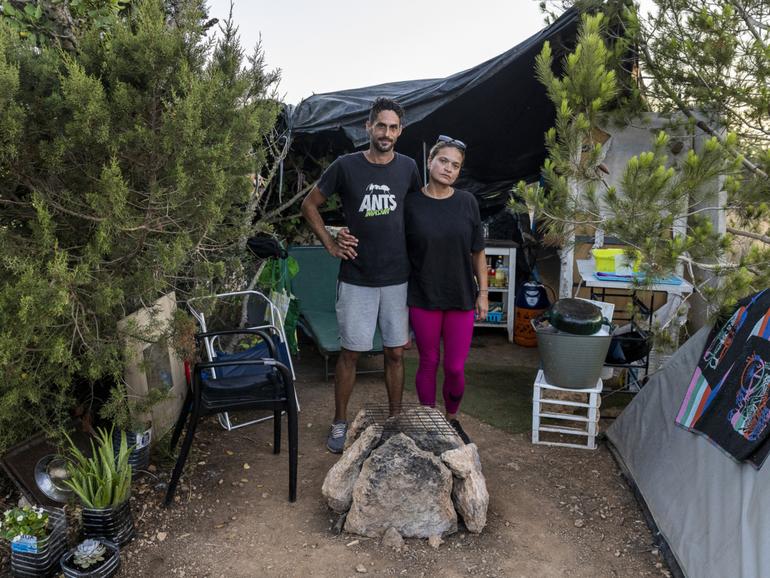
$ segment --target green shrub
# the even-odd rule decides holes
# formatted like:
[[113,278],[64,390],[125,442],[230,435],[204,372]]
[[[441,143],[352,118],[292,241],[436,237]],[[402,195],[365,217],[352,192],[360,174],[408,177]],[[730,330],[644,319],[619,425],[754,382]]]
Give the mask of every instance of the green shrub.
[[[0,10],[0,328],[0,451],[42,429],[52,433],[67,426],[73,406],[92,407],[90,396],[96,382],[118,382],[123,375],[125,335],[117,321],[172,290],[180,302],[193,295],[242,286],[246,238],[253,234],[254,174],[259,174],[266,158],[265,138],[273,128],[279,104],[270,96],[275,75],[265,71],[260,49],[248,60],[231,24],[215,43],[210,39],[205,10],[197,0],[136,0],[129,10],[108,11],[115,19],[71,30],[76,51],[45,43],[46,35],[36,37],[39,46],[22,37]],[[72,2],[55,3],[64,11]]]
[[150,389],[146,396],[136,396],[132,394],[124,383],[118,383],[113,388],[106,403],[101,408],[99,415],[120,430],[125,431],[142,432],[148,424],[145,419],[149,414],[150,410],[158,404],[171,398],[169,391],[157,388]]

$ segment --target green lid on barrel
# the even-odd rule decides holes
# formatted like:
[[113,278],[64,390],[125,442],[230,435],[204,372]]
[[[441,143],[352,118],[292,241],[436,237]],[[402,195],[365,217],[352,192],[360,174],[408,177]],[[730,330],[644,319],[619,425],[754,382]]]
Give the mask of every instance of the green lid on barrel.
[[557,301],[552,305],[546,315],[551,325],[557,330],[579,335],[591,335],[597,333],[601,328],[603,321],[601,308],[583,299],[565,298]]

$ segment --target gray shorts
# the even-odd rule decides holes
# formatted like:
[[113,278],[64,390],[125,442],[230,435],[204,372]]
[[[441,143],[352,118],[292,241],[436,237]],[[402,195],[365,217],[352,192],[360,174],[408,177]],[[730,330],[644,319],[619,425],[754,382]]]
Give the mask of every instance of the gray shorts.
[[372,287],[356,285],[338,281],[337,290],[336,312],[340,334],[340,345],[349,351],[364,352],[372,350],[375,331],[379,324],[384,347],[401,347],[407,343],[409,337],[408,328],[407,283],[382,287]]

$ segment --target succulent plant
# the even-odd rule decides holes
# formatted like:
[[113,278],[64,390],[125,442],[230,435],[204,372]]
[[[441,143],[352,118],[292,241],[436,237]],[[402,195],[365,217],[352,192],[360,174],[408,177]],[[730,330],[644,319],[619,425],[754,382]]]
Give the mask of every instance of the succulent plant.
[[91,539],[86,539],[77,546],[74,555],[73,563],[78,567],[83,569],[87,569],[104,561],[107,553],[107,549],[99,540]]

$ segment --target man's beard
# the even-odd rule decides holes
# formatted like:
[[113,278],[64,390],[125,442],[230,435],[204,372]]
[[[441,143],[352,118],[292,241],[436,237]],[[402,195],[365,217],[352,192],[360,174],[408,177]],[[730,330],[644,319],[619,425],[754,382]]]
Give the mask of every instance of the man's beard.
[[386,141],[382,142],[379,140],[372,140],[371,143],[372,145],[377,151],[382,153],[389,152],[393,149],[394,145],[394,141]]

